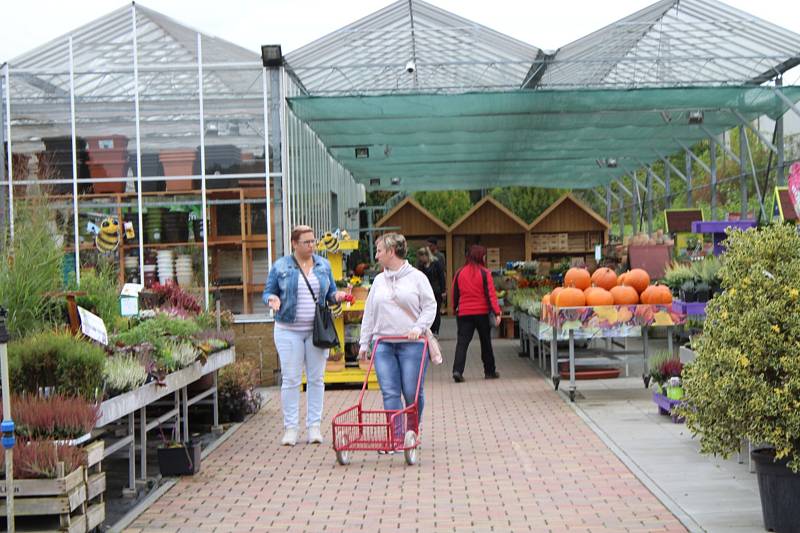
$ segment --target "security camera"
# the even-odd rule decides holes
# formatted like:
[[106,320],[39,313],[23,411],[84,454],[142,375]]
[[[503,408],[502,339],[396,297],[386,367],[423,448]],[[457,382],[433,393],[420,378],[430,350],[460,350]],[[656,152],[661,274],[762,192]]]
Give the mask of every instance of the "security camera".
[[407,73],[411,74],[415,72],[416,68],[415,61],[413,60],[409,60],[406,64],[405,69]]

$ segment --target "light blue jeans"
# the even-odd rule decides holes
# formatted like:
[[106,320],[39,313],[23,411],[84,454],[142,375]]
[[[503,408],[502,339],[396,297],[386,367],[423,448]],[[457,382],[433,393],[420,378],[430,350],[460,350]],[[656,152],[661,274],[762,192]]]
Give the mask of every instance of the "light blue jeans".
[[[423,347],[423,342],[380,342],[376,350],[374,365],[381,390],[385,410],[400,410],[412,404],[415,400],[417,384],[420,369]],[[418,425],[421,418],[424,405],[424,381],[427,364],[426,360],[420,385],[419,403],[418,407],[419,419],[412,415],[408,416],[406,428],[419,433]],[[398,439],[402,439],[404,434],[401,420],[398,421],[394,436]]]
[[306,426],[320,425],[323,408],[324,384],[323,380],[328,350],[315,347],[312,342],[312,331],[302,332],[288,330],[275,326],[274,331],[274,342],[279,355],[282,376],[281,399],[285,428],[298,428],[299,418],[299,401],[303,367],[305,366],[307,386],[307,405]]

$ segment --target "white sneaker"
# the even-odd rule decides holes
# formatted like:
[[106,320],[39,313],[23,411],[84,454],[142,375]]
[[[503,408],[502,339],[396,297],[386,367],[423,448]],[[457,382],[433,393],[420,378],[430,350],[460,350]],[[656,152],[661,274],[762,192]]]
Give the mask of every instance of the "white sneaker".
[[298,432],[297,428],[286,428],[284,435],[281,441],[281,445],[288,446],[294,446],[297,442]]
[[308,428],[308,443],[313,444],[317,443],[318,444],[323,443],[323,437],[321,433],[319,425],[313,425]]

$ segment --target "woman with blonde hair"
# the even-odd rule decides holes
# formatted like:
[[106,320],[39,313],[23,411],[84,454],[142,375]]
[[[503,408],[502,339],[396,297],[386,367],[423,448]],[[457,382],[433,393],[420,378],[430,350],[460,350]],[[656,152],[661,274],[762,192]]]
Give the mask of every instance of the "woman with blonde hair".
[[312,339],[313,320],[317,302],[330,303],[341,302],[347,294],[336,289],[330,264],[327,259],[313,253],[317,242],[312,228],[304,224],[293,227],[291,234],[292,254],[278,259],[271,267],[263,294],[263,300],[275,313],[274,342],[279,356],[282,375],[281,399],[285,430],[281,445],[295,446],[298,436],[300,386],[304,366],[307,379],[307,408],[306,423],[308,443],[323,443],[320,427],[323,408],[324,385],[323,379],[328,350],[314,346]]
[[[406,239],[398,233],[389,233],[378,237],[376,244],[376,259],[384,271],[374,279],[367,299],[361,326],[360,358],[366,358],[372,343],[379,337],[404,337],[410,341],[415,341],[427,332],[434,320],[437,307],[433,292],[426,276],[406,261],[407,248]],[[374,364],[384,401],[384,408],[388,410],[399,410],[414,402],[423,352],[423,344],[418,342],[380,342],[375,352]],[[421,418],[424,403],[424,373],[420,387],[418,411]],[[419,420],[409,420],[408,427],[418,433]]]

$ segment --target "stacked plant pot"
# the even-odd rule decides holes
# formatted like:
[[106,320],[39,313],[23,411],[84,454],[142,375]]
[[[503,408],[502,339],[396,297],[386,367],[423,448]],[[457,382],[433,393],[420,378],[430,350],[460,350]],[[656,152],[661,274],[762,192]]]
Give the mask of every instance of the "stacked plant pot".
[[139,279],[139,257],[136,255],[126,255],[124,260],[125,276],[125,280],[128,282],[138,283]]
[[201,218],[197,219],[193,219],[191,220],[193,236],[193,240],[196,242],[203,242],[203,222]]
[[157,275],[156,268],[157,268],[155,256],[151,254],[146,254],[144,258],[144,281],[145,287],[150,288],[157,280]]
[[192,285],[193,279],[193,267],[191,255],[180,255],[176,258],[175,265],[176,274],[178,285],[182,287],[188,287]]
[[154,244],[161,243],[163,239],[162,220],[165,209],[163,208],[148,208],[147,212],[144,215],[144,224],[145,242],[149,244]]
[[[141,153],[142,171],[142,178],[148,177],[163,176],[164,172],[163,167],[159,159],[159,154],[155,153]],[[166,186],[164,180],[148,181],[142,180],[142,192],[157,192],[164,191]],[[136,152],[134,151],[129,153],[129,164],[134,177],[138,176],[137,168]],[[138,187],[138,182],[134,181],[135,188]]]
[[159,250],[157,253],[157,261],[159,282],[163,285],[170,281],[174,281],[175,277],[174,262],[174,254],[172,250],[166,249],[168,250]]
[[[73,176],[72,153],[72,137],[68,136],[42,138],[42,141],[45,145],[45,151],[39,158],[39,174],[41,179],[64,179],[71,180]],[[76,149],[77,175],[78,179],[86,179],[90,177],[89,167],[86,163],[88,156],[86,149],[86,140],[78,136],[75,140]],[[53,184],[49,190],[54,194],[71,194],[73,190],[71,183]],[[88,184],[78,184],[78,193],[86,192]]]
[[188,242],[188,213],[177,211],[168,211],[163,213],[162,218],[162,242],[169,243]]
[[[235,187],[238,181],[234,179],[208,179],[208,176],[230,174],[234,174],[239,172],[239,168],[242,158],[241,150],[234,145],[225,145],[205,146],[205,170],[207,178],[206,183],[206,187],[210,189],[215,189]],[[198,146],[197,151],[197,157],[194,169],[196,174],[200,174],[200,149]]]
[[186,178],[175,180],[166,180],[166,191],[187,191],[193,189],[193,179],[186,176],[192,176],[194,165],[196,158],[196,151],[192,150],[162,150],[158,158],[163,166],[165,176],[182,176]]
[[[128,163],[128,154],[127,150],[128,138],[122,134],[97,137],[88,137],[89,167],[91,178],[109,178],[126,176]],[[125,181],[110,181],[93,183],[93,191],[98,194],[107,193],[120,193],[125,191]]]

